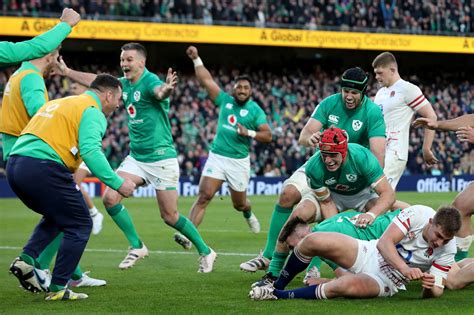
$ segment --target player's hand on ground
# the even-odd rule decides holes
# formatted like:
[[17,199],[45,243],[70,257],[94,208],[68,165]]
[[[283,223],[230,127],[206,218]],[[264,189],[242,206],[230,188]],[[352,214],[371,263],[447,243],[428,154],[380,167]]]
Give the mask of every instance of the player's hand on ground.
[[239,123],[237,123],[237,133],[242,136],[248,136],[248,129],[244,126]]
[[422,278],[424,274],[419,268],[411,268],[407,266],[405,269],[399,271],[408,279],[411,280],[417,280]]
[[427,273],[423,273],[423,277],[421,279],[422,283],[422,287],[426,289],[431,289],[434,287],[435,281],[435,276],[431,274]]
[[456,135],[460,142],[466,142],[474,144],[474,128],[470,127],[471,126],[467,126],[465,127],[461,127],[456,131]]
[[418,118],[412,123],[413,127],[421,127],[430,129],[434,130],[438,128],[438,122],[435,120],[427,118],[421,117],[422,118]]
[[308,142],[309,146],[314,147],[315,147],[319,144],[321,137],[321,132],[319,131],[317,132],[312,134],[308,140]]
[[174,89],[176,86],[178,82],[178,77],[176,71],[172,71],[174,70],[171,68],[169,68],[167,74],[165,83],[167,89]]
[[51,71],[50,75],[58,75],[65,76],[67,77],[69,70],[70,70],[64,61],[61,55],[59,58],[55,65],[53,67]]
[[73,27],[78,24],[81,18],[79,14],[74,10],[69,8],[65,8],[62,13],[61,18],[60,16],[60,21],[64,22],[68,24],[72,27]]
[[426,164],[430,166],[437,164],[439,161],[436,157],[431,150],[423,150],[423,158]]
[[363,214],[358,215],[355,225],[360,228],[365,228],[369,225],[372,224],[375,219],[372,215],[365,213],[361,213]]
[[186,53],[190,59],[194,60],[195,59],[199,57],[197,48],[194,46],[189,46],[186,51]]
[[128,178],[124,178],[124,181],[118,190],[119,193],[124,197],[131,197],[136,187],[136,185],[132,180]]

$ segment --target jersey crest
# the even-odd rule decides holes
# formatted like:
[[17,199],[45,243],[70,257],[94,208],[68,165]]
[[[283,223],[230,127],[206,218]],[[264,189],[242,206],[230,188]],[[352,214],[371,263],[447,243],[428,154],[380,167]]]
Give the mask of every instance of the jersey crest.
[[348,181],[353,183],[357,181],[358,176],[355,174],[346,174],[346,177]]
[[353,130],[356,131],[360,130],[363,125],[363,122],[359,120],[353,120],[352,125]]
[[248,114],[248,110],[245,109],[241,109],[240,112],[240,116],[243,117],[244,117]]
[[133,97],[134,95],[134,99],[137,103],[138,102],[140,101],[141,95],[140,91],[135,91]]

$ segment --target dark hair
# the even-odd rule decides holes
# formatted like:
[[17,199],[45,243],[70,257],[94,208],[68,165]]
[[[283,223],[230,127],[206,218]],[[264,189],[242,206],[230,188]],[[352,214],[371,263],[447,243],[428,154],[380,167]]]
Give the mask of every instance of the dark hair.
[[139,53],[142,54],[145,59],[146,59],[147,55],[147,53],[146,49],[142,44],[134,42],[130,42],[132,43],[128,43],[122,46],[121,49],[122,51],[135,50]]
[[384,52],[380,54],[373,60],[372,65],[373,68],[376,68],[380,66],[383,67],[385,67],[393,63],[397,66],[397,62],[395,57],[392,53],[388,52]]
[[461,215],[458,209],[453,206],[441,206],[437,211],[433,219],[433,224],[440,226],[444,233],[451,235],[453,235],[457,233],[461,227]]
[[278,238],[279,243],[280,242],[285,242],[289,236],[293,233],[298,225],[302,224],[306,224],[306,221],[305,221],[299,217],[295,217],[286,222],[282,229]]
[[359,67],[355,67],[346,70],[343,74],[341,80],[341,88],[347,88],[354,89],[359,91],[363,94],[366,91],[368,83],[368,74],[364,70]]
[[251,87],[253,86],[253,83],[251,78],[249,77],[251,76],[245,75],[240,75],[236,77],[234,81],[236,84],[239,81],[248,81]]
[[99,74],[94,80],[91,84],[89,88],[94,89],[104,92],[104,90],[109,89],[115,90],[122,86],[119,80],[113,76],[109,74]]

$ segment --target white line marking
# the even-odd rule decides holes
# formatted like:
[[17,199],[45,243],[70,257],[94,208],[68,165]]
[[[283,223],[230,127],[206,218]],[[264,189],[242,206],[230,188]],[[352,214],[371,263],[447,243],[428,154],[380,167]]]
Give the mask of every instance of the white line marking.
[[[153,250],[149,250],[149,253],[158,254],[168,254],[189,255],[197,255],[196,251],[165,251]],[[84,251],[88,252],[111,253],[127,253],[127,250],[109,249],[87,249]],[[257,256],[257,254],[245,253],[222,252],[218,252],[218,255],[223,256],[239,256],[252,257]],[[22,250],[22,248],[20,247],[8,246],[0,246],[0,250]]]

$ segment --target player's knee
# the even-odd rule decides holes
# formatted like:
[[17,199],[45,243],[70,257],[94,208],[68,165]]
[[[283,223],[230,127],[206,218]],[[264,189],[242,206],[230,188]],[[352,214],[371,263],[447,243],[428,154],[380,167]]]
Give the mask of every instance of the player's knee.
[[233,202],[233,206],[235,210],[240,211],[249,211],[250,209],[250,204],[246,202],[243,202],[239,201],[237,202]]
[[162,211],[161,210],[160,215],[163,220],[167,225],[174,226],[177,222],[179,218],[179,215],[177,211],[168,212]]
[[107,190],[102,199],[104,205],[106,209],[109,208],[111,208],[119,203],[121,199],[119,194],[114,191],[108,190]]
[[212,200],[213,196],[213,195],[206,191],[200,189],[197,203],[201,205],[206,205]]
[[301,195],[297,189],[292,185],[288,185],[283,188],[283,189],[279,197],[279,199],[278,204],[282,207],[287,208],[291,208],[301,200]]

